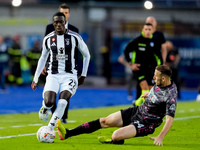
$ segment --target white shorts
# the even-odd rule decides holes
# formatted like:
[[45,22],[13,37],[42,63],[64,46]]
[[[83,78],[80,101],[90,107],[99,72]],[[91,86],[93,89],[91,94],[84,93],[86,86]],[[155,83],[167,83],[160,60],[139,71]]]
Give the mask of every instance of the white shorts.
[[61,74],[48,74],[47,79],[46,77],[46,81],[43,92],[43,99],[44,97],[44,93],[47,91],[53,91],[57,94],[59,92],[61,92],[65,90],[69,91],[72,95],[72,97],[75,93],[78,87],[78,81],[77,76],[69,73],[63,73]]

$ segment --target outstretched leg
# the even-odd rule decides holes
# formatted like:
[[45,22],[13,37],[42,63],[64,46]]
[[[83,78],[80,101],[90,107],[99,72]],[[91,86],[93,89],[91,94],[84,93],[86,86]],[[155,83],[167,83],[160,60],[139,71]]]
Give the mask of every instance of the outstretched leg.
[[127,139],[131,138],[136,136],[136,131],[135,126],[131,125],[127,125],[129,126],[126,126],[117,130],[114,131],[112,135],[112,138],[110,138],[103,136],[98,137],[98,139],[101,143],[110,144],[124,144],[124,140]]
[[60,119],[58,119],[57,122],[56,126],[57,126],[59,136],[61,140],[67,139],[68,138],[72,136],[75,136],[81,134],[87,133],[91,133],[101,128],[101,126],[99,120],[99,119],[89,122],[87,122],[73,129],[69,130],[64,128],[64,127],[61,123]]
[[64,128],[64,127],[61,123],[59,119],[58,118],[57,123],[56,125],[58,130],[59,136],[61,140],[67,139],[68,137],[75,136],[81,134],[87,133],[91,133],[102,128],[115,127],[120,127],[122,126],[122,122],[121,113],[120,111],[115,113],[114,113],[108,116],[109,117],[102,118],[89,122],[87,122],[73,129],[69,130]]
[[124,127],[114,131],[112,135],[112,140],[114,141],[118,141],[131,138],[136,136],[136,129],[134,125],[129,125]]

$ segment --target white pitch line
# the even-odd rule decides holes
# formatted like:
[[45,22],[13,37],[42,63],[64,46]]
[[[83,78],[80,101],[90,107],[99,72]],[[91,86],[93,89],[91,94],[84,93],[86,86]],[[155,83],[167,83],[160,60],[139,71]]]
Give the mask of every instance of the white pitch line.
[[68,120],[67,123],[75,123],[77,121],[73,120]]
[[[17,126],[12,126],[9,128],[14,128],[27,127],[23,125],[19,125]],[[44,124],[29,124],[26,126],[42,126]],[[5,127],[0,127],[0,129],[5,129]]]
[[[26,126],[43,126],[45,124],[29,124]],[[23,125],[19,125],[17,126],[12,126],[9,128],[16,128],[27,127]],[[70,123],[75,123],[77,121],[73,120],[70,120],[66,122]],[[0,127],[0,129],[5,129],[5,127]]]
[[194,112],[196,110],[194,109],[189,109],[189,112]]
[[196,116],[192,116],[186,117],[174,118],[175,121],[181,120],[185,120],[197,118],[200,118],[200,115]]
[[16,137],[25,136],[36,135],[36,133],[31,133],[29,134],[22,134],[16,135],[4,136],[1,137],[0,135],[0,139],[3,139]]
[[24,127],[26,126],[22,126],[18,125],[20,126],[11,126],[11,128],[17,128]]
[[179,110],[178,113],[185,113],[185,110]]
[[[16,135],[4,136],[0,136],[0,139],[5,139],[15,137],[27,136],[36,135],[36,133],[30,133],[28,134],[22,134]],[[185,120],[197,118],[200,118],[200,115],[196,116],[192,116],[186,117],[174,118],[174,121]],[[165,120],[164,119],[164,121],[165,121]],[[0,126],[0,128],[1,128],[1,127]],[[57,132],[57,131],[56,130],[56,132]]]
[[[4,136],[0,136],[0,139],[5,139],[9,138],[18,137],[27,136],[36,135],[38,133],[31,133],[27,134],[22,134],[16,135]],[[56,130],[55,132],[57,132]]]
[[28,124],[28,126],[42,126],[44,124]]

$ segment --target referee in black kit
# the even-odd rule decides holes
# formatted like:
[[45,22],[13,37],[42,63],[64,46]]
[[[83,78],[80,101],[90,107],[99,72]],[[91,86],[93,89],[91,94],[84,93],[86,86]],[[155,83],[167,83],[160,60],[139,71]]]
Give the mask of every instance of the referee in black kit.
[[[137,106],[141,105],[144,101],[144,99],[145,98],[141,97],[145,92],[149,92],[150,89],[153,85],[154,84],[153,79],[153,75],[156,65],[157,62],[156,61],[154,53],[155,46],[155,42],[152,35],[153,31],[153,25],[148,23],[144,24],[141,35],[131,40],[126,47],[124,51],[124,54],[127,61],[128,62],[130,63],[130,66],[136,76],[137,82],[139,85],[141,89],[141,95],[138,99],[133,101],[132,104]],[[132,57],[130,57],[130,53],[132,53]]]
[[[156,58],[157,64],[158,65],[164,64],[166,63],[167,53],[166,39],[165,38],[163,32],[159,31],[158,32],[156,28],[157,26],[157,22],[155,18],[156,17],[150,16],[147,17],[145,22],[148,23],[152,24],[153,26],[154,31],[153,32],[153,38],[156,42],[155,43],[154,53]],[[136,98],[139,98],[141,94],[141,89],[139,85],[139,83],[137,83],[137,87],[135,88],[137,88],[136,93],[137,91]]]
[[[66,4],[64,3],[60,5],[59,8],[59,12],[62,12],[65,16],[66,17],[66,21],[65,28],[77,33],[79,33],[79,29],[72,25],[68,23],[68,19],[70,16],[70,7]],[[66,120],[68,117],[69,101],[68,104],[66,108],[63,116],[61,120],[62,122],[62,123],[66,124],[67,122]],[[50,33],[55,30],[53,24],[51,23],[52,24],[48,24],[46,27],[46,29],[45,36],[49,34]],[[53,114],[56,108],[56,104],[51,108],[52,114]],[[45,75],[47,74],[46,70],[46,66],[41,74]],[[47,61],[48,63],[49,58]]]

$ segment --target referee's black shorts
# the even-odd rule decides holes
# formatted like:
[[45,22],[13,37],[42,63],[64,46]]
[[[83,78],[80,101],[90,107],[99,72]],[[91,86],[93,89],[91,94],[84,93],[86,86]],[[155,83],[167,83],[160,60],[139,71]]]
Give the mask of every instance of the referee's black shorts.
[[148,66],[144,67],[146,66],[141,66],[139,71],[136,71],[134,72],[138,83],[139,83],[145,80],[147,81],[148,85],[154,85],[154,81],[153,78],[154,74],[154,70],[153,70],[149,67]]

